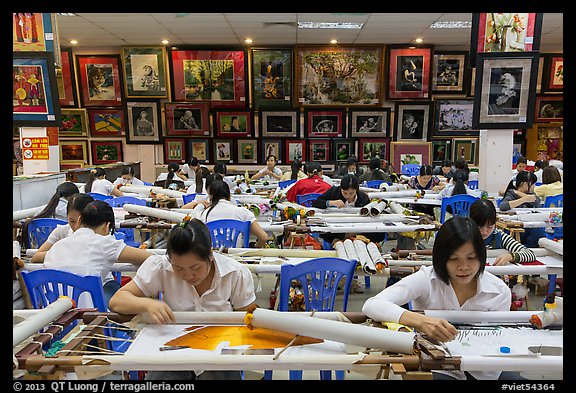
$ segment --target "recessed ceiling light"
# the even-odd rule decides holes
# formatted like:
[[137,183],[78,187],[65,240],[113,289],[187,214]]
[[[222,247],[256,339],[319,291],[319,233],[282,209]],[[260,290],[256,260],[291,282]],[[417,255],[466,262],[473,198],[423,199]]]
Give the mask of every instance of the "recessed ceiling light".
[[162,43],[162,44],[166,45],[170,42],[169,41],[165,39],[161,41]]
[[431,24],[429,28],[442,28],[446,29],[457,28],[471,28],[472,26],[472,22],[470,21],[438,21]]
[[245,43],[249,43],[248,44],[253,42],[253,40],[249,38],[247,38],[246,40],[245,38]]
[[78,41],[76,40],[71,40],[70,43],[73,44],[78,44]]
[[333,39],[329,41],[331,42],[329,43],[333,44],[337,44],[339,42],[335,39]]
[[416,38],[415,41],[417,43],[422,43],[423,41],[423,39],[421,38]]
[[356,23],[346,22],[342,23],[338,22],[298,22],[298,28],[321,29],[361,29],[364,23]]

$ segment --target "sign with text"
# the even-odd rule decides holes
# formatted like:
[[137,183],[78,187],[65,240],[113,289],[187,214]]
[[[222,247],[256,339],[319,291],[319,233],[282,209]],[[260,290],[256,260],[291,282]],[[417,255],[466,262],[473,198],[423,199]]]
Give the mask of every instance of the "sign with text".
[[29,138],[22,138],[22,155],[24,160],[49,160],[49,146],[48,137],[31,137]]

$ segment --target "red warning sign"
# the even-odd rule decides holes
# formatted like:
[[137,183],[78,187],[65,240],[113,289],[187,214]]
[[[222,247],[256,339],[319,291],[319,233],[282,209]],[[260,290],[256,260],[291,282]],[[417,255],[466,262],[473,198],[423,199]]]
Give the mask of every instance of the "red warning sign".
[[49,160],[49,143],[47,137],[34,137],[32,138],[22,138],[22,151],[23,159],[28,160]]

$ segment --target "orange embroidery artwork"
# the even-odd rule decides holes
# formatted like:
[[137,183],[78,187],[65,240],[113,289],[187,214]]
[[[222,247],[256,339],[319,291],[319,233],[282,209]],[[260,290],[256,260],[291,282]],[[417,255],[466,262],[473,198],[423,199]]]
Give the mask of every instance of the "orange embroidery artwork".
[[[294,334],[262,328],[251,330],[244,326],[193,326],[188,328],[189,332],[184,335],[169,341],[164,345],[169,346],[187,346],[191,348],[198,349],[214,350],[222,341],[228,341],[230,346],[250,345],[252,349],[262,349],[283,348],[292,341],[296,335]],[[323,343],[323,339],[318,339],[306,336],[300,336],[291,346],[320,343]]]

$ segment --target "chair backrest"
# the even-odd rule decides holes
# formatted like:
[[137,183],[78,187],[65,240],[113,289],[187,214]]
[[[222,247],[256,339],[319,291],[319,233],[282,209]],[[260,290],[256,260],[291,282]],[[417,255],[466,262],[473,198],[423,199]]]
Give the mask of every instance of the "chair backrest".
[[190,193],[192,194],[188,194],[182,195],[183,200],[183,204],[186,204],[190,202],[194,201],[197,195],[202,196],[207,194],[195,193]]
[[93,304],[100,312],[107,312],[101,277],[88,275],[84,276],[69,272],[52,269],[39,269],[30,272],[22,271],[21,275],[29,295],[32,306],[36,309],[44,308],[55,301],[61,296],[68,296],[77,304],[81,294],[85,292],[89,293]]
[[309,207],[311,207],[313,202],[314,201],[322,194],[318,193],[309,193],[311,194],[301,195],[297,195],[296,198],[296,203],[302,206]]
[[98,193],[91,192],[86,194],[91,196],[96,200],[105,200],[113,198],[113,196],[111,195],[106,195]]
[[421,165],[419,164],[403,164],[401,168],[401,173],[407,175],[411,176],[415,176],[419,174]]
[[210,233],[213,245],[213,248],[228,247],[236,248],[239,235],[242,234],[243,238],[243,248],[249,248],[249,242],[251,221],[243,221],[231,219],[223,219],[221,220],[217,220],[206,223]]
[[385,181],[383,180],[371,180],[366,182],[367,187],[370,188],[379,189],[380,185]]
[[285,264],[281,265],[280,279],[279,311],[288,311],[290,288],[292,280],[298,280],[301,284],[305,302],[306,311],[333,311],[337,292],[338,285],[341,279],[345,277],[342,311],[346,311],[350,287],[352,282],[357,263],[357,260],[348,260],[340,258],[330,257],[328,258],[318,258],[312,259],[296,264]]
[[288,179],[290,180],[279,181],[278,183],[278,187],[281,189],[285,188],[292,184],[293,184],[298,180],[296,179]]
[[479,198],[472,195],[466,194],[458,194],[458,195],[447,197],[442,198],[440,222],[444,224],[446,210],[449,205],[451,209],[451,214],[454,216],[469,216],[470,206],[473,202]]
[[25,248],[38,249],[48,238],[51,232],[55,229],[57,225],[66,225],[68,222],[60,219],[50,218],[35,218],[30,221],[28,225],[27,232],[25,235],[26,239]]
[[148,182],[144,181],[143,180],[143,184],[146,186],[153,186],[153,183]]
[[557,194],[559,195],[551,196],[547,196],[545,199],[544,203],[544,207],[563,207],[563,194]]
[[468,183],[468,188],[473,190],[478,189],[479,183],[479,181],[477,180],[469,180]]
[[104,200],[112,207],[122,207],[125,203],[137,205],[144,206],[146,205],[146,201],[140,198],[135,197],[131,196],[121,196],[117,197],[111,198]]

